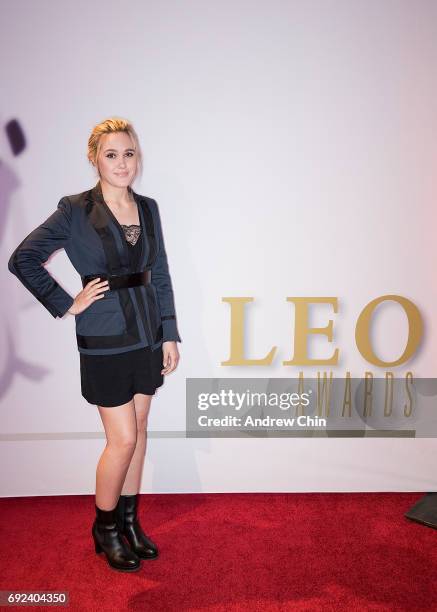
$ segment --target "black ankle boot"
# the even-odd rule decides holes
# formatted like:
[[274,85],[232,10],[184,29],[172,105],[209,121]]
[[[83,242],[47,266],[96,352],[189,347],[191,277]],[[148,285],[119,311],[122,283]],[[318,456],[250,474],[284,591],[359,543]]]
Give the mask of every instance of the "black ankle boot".
[[116,508],[109,510],[102,510],[95,504],[96,517],[92,527],[92,534],[94,541],[96,554],[104,552],[109,565],[114,568],[121,571],[135,571],[139,570],[141,566],[139,557],[130,549],[123,539],[118,529],[116,519]]
[[157,547],[154,543],[143,531],[139,523],[137,511],[138,508],[139,494],[135,495],[121,495],[116,508],[117,512],[117,522],[119,527],[119,531],[126,537],[132,549],[137,556],[143,559],[153,559],[159,556]]

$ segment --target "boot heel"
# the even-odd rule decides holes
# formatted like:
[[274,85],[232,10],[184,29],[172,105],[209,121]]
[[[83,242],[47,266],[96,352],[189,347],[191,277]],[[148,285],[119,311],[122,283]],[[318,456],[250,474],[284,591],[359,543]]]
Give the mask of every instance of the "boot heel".
[[94,539],[95,549],[96,554],[103,552],[103,550],[99,543],[95,540]]

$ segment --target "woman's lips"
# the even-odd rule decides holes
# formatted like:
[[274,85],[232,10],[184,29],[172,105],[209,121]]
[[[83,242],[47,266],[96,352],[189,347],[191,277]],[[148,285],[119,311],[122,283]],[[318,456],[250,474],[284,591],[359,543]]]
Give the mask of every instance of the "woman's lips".
[[123,177],[128,175],[128,172],[123,172],[125,173],[114,173],[118,176]]

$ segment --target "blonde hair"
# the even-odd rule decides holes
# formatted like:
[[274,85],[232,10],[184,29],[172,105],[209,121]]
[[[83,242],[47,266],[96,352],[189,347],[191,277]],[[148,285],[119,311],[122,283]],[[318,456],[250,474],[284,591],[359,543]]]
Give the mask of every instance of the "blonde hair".
[[97,161],[101,146],[101,139],[103,135],[118,132],[124,132],[129,135],[134,145],[137,156],[137,160],[138,164],[137,169],[137,173],[133,180],[137,179],[138,173],[141,177],[143,169],[143,159],[138,137],[132,123],[127,120],[120,117],[111,117],[101,122],[94,127],[88,140],[88,151],[87,156],[89,161],[94,164],[100,178],[100,174]]

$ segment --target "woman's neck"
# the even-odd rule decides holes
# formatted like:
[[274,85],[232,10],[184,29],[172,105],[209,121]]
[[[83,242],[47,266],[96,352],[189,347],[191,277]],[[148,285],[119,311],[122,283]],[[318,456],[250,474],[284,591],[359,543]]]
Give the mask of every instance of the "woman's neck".
[[100,179],[100,184],[104,200],[108,204],[119,209],[127,208],[127,209],[131,207],[133,201],[133,197],[129,188],[127,187],[117,187],[110,184],[105,181]]

